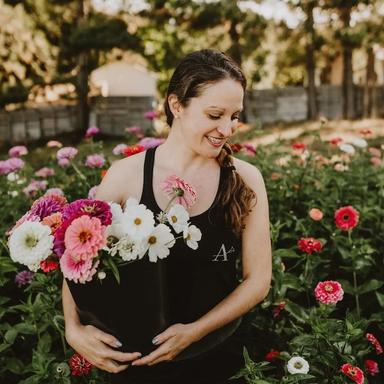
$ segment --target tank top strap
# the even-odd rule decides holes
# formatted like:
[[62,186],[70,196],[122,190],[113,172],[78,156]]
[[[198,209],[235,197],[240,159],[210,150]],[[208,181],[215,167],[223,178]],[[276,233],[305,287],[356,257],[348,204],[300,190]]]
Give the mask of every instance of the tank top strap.
[[146,149],[144,162],[143,183],[143,188],[141,200],[141,203],[145,204],[151,211],[155,210],[157,206],[153,192],[153,172],[155,156],[155,151],[157,147],[153,148]]

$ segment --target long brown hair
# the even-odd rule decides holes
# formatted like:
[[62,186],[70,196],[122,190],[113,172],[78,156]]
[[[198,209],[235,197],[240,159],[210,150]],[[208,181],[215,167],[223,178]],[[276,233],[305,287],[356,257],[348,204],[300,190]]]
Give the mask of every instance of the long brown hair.
[[[164,105],[167,121],[171,128],[174,117],[170,109],[168,101],[169,95],[174,94],[176,95],[180,104],[186,107],[192,97],[197,97],[201,94],[203,86],[215,83],[228,78],[240,82],[245,92],[246,86],[246,80],[244,75],[238,65],[230,58],[220,51],[205,49],[188,54],[179,64],[176,68],[173,74],[169,84]],[[233,231],[240,236],[241,232],[244,227],[244,221],[251,210],[256,203],[256,194],[244,181],[238,173],[233,165],[233,160],[231,146],[226,142],[217,158],[218,163],[228,171],[219,193],[218,202],[223,208],[226,223],[233,227]]]

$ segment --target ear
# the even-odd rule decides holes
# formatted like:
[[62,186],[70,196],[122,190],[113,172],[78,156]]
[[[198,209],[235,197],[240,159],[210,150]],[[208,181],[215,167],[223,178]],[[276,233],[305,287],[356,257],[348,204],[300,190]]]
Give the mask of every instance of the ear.
[[181,112],[182,112],[182,106],[179,101],[177,96],[174,94],[170,94],[168,97],[168,101],[169,107],[174,117],[175,118],[179,117]]

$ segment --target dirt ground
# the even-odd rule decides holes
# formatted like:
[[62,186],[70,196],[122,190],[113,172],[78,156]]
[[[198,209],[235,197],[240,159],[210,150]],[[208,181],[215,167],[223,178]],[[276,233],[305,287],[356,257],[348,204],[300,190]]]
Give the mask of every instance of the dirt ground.
[[[383,136],[383,143],[384,141],[384,119],[364,119],[355,121],[347,120],[339,120],[327,121],[323,124],[319,121],[294,124],[281,124],[266,126],[260,134],[260,136],[253,138],[250,142],[256,145],[267,145],[272,143],[278,139],[294,140],[300,138],[300,140],[307,144],[312,141],[312,135],[307,135],[308,133],[318,131],[322,140],[326,141],[336,137],[340,137],[347,142],[357,137],[372,137]],[[365,136],[358,132],[364,129],[369,129],[372,133],[372,135]]]

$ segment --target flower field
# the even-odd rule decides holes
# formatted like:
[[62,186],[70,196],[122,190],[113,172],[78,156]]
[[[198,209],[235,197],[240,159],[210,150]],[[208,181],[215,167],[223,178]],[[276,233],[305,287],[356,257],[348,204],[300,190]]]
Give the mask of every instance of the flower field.
[[[384,287],[384,137],[375,137],[367,130],[357,132],[355,138],[348,143],[337,137],[325,142],[315,133],[305,141],[277,141],[271,145],[255,147],[239,135],[232,147],[235,155],[256,165],[262,172],[268,191],[273,251],[273,280],[269,295],[245,318],[250,327],[250,335],[244,355],[246,366],[238,375],[244,375],[251,384],[280,383],[384,383],[384,377]],[[91,366],[66,345],[61,304],[61,274],[54,262],[39,265],[43,269],[35,272],[11,260],[8,247],[8,235],[12,227],[30,208],[33,202],[48,191],[64,194],[69,201],[94,196],[97,186],[111,163],[115,160],[160,144],[163,139],[144,137],[137,127],[129,131],[127,139],[113,144],[99,140],[96,127],[89,130],[82,142],[72,147],[53,140],[34,150],[20,146],[14,147],[0,160],[0,236],[1,242],[0,265],[0,334],[0,382],[29,384],[36,383],[101,383],[107,375]]]

